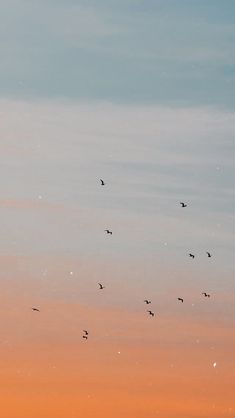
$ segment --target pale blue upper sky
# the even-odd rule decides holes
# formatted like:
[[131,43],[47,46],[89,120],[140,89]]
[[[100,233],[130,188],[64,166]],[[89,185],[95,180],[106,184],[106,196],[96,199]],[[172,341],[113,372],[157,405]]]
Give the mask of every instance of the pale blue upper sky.
[[235,63],[234,45],[235,37],[235,2],[231,0],[128,0],[11,0],[0,3],[0,26],[1,48],[0,89],[2,97],[62,97],[78,99],[107,100],[128,103],[132,102],[139,103],[148,102],[165,104],[212,105],[234,109],[235,100],[234,95]]
[[[1,64],[0,69],[0,172],[1,254],[60,255],[86,260],[91,264],[99,258],[100,268],[93,271],[96,281],[103,279],[106,263],[116,262],[121,268],[115,272],[119,284],[132,283],[133,289],[151,287],[156,290],[176,287],[198,286],[198,294],[204,289],[214,294],[221,289],[229,293],[234,289],[234,273],[235,195],[234,191],[235,125],[234,73],[235,1],[103,0],[90,1],[34,0],[10,0],[0,3]],[[103,232],[107,227],[114,231],[111,241]],[[195,264],[188,258],[189,251],[196,254]],[[208,263],[205,253],[209,250],[214,255]],[[108,185],[101,188],[99,178],[104,178]],[[181,208],[180,201],[188,203],[186,210]],[[68,269],[78,274],[78,270],[71,265]],[[162,271],[156,282],[156,272]],[[3,281],[7,272],[3,270]]]

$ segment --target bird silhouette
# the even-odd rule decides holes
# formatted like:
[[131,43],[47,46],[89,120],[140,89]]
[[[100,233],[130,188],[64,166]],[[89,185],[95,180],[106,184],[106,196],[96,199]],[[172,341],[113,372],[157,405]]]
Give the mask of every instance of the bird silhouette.
[[203,292],[202,295],[204,295],[206,297],[210,297],[210,294],[208,294],[205,292]]
[[101,179],[100,178],[101,185],[104,186],[105,184],[105,182]]
[[83,330],[83,332],[84,332],[87,337],[88,335],[88,331],[87,330]]
[[100,290],[102,290],[106,287],[104,286],[100,283],[98,283],[99,285]]
[[183,208],[187,207],[187,204],[183,203],[185,202],[180,202],[181,207]]
[[32,310],[35,311],[39,312],[41,311],[37,308],[32,307]]
[[208,258],[211,258],[211,253],[207,252],[206,251]]
[[181,301],[183,303],[184,302],[183,298],[178,298],[178,301]]
[[194,260],[195,256],[196,255],[194,255],[190,253],[189,252],[189,257],[193,258]]
[[83,335],[82,338],[87,340],[89,338],[85,335]]
[[152,302],[149,300],[145,300],[144,301],[146,304],[150,304]]
[[150,310],[146,311],[150,314],[149,315],[153,317],[154,315],[154,313]]
[[107,229],[104,231],[108,234],[112,234],[112,230],[111,232],[109,229]]

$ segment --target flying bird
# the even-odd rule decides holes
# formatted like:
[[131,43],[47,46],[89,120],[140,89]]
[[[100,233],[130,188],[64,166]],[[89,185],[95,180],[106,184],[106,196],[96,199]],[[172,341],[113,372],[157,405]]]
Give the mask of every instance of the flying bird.
[[178,301],[181,301],[183,303],[184,302],[183,298],[178,298]]
[[100,290],[102,290],[106,287],[104,286],[100,283],[98,283],[99,285]]
[[87,340],[89,338],[85,335],[83,335],[82,338]]
[[105,182],[101,179],[100,178],[101,185],[104,186],[105,184]]
[[211,257],[211,253],[207,252],[206,252],[209,259]]
[[190,253],[189,252],[189,257],[193,258],[194,260],[195,256],[196,255],[194,255]]
[[144,301],[146,304],[150,304],[152,302],[149,300],[145,300]]
[[154,315],[154,313],[150,310],[146,311],[150,314],[149,315],[153,317]]
[[107,229],[104,231],[108,234],[112,234],[112,230],[111,232],[109,229]]
[[87,330],[83,330],[83,332],[84,332],[87,337],[88,335],[88,331]]
[[187,207],[187,204],[183,203],[185,202],[180,202],[181,207],[183,208]]
[[37,308],[32,307],[32,310],[35,311],[39,312],[41,311]]
[[210,294],[208,294],[205,292],[203,292],[202,295],[204,295],[206,297],[210,297]]

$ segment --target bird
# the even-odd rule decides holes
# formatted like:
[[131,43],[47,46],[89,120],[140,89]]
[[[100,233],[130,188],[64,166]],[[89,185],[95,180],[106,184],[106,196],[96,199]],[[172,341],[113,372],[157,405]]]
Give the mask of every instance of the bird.
[[85,335],[83,335],[82,338],[87,340],[89,338]]
[[194,260],[195,256],[196,255],[194,255],[190,253],[189,252],[189,257],[193,258]]
[[182,208],[188,207],[187,206],[187,204],[183,203],[185,202],[180,202]]
[[88,335],[88,331],[87,330],[83,330],[83,332],[84,332],[87,337]]
[[104,186],[105,184],[105,182],[101,179],[100,178],[101,185]]
[[99,285],[100,290],[102,290],[106,287],[104,286],[100,283],[98,283]]
[[204,295],[206,297],[210,297],[210,294],[208,294],[205,292],[203,292],[202,295]]
[[150,316],[154,316],[154,313],[150,310],[146,311],[148,312]]
[[144,301],[146,304],[150,304],[152,302],[149,300],[145,300]]
[[208,258],[211,258],[211,253],[207,252],[206,251]]
[[32,307],[32,310],[35,311],[40,312],[40,310],[38,308]]
[[184,302],[183,298],[179,298],[178,296],[178,301],[181,301],[183,303]]
[[111,232],[109,229],[107,229],[104,231],[108,234],[112,234],[112,230]]

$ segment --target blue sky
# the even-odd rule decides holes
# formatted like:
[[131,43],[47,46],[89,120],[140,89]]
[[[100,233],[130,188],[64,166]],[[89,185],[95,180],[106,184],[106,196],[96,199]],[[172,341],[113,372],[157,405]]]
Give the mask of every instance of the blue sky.
[[210,105],[233,109],[235,101],[233,92],[234,88],[235,64],[234,44],[235,36],[235,3],[231,0],[223,1],[168,1],[141,1],[137,0],[113,1],[38,1],[12,0],[0,5],[1,64],[0,73],[0,89],[2,96],[51,98],[62,97],[83,100],[105,100],[124,103],[154,103],[197,106]]
[[[222,270],[227,265],[234,269],[233,260],[227,259],[234,251],[234,154],[235,117],[234,112],[234,2],[209,1],[42,1],[13,0],[0,5],[0,14],[2,22],[0,26],[2,59],[0,68],[1,164],[0,186],[4,192],[1,202],[2,215],[5,220],[2,233],[4,238],[3,252],[78,253],[95,255],[104,244],[103,230],[107,227],[115,229],[113,246],[105,248],[114,257],[143,256],[143,266],[148,255],[159,251],[157,265],[166,249],[178,264],[182,257],[187,264],[187,251],[203,252],[208,248],[217,253]],[[104,178],[109,184],[101,195],[98,178]],[[183,212],[178,205],[181,200],[189,203],[189,210]]]
[[[0,68],[1,162],[0,184],[4,192],[2,203],[5,218],[4,235],[6,251],[76,251],[80,244],[80,251],[96,251],[100,246],[100,232],[111,225],[117,230],[139,231],[146,239],[133,241],[130,233],[123,238],[120,232],[115,239],[119,251],[134,253],[138,247],[145,254],[163,248],[166,241],[178,257],[185,256],[190,246],[200,250],[204,245],[222,252],[235,250],[232,237],[235,201],[233,172],[235,151],[234,142],[235,127],[234,102],[234,28],[235,6],[233,1],[112,1],[40,1],[13,0],[0,5],[1,64]],[[104,178],[110,185],[104,201],[98,186],[100,176]],[[96,230],[97,239],[86,241],[89,219],[93,220],[90,233]],[[190,201],[190,211],[179,211],[180,200]],[[79,224],[74,211],[77,207],[84,213],[84,223]],[[77,228],[80,224],[83,240],[77,241]],[[28,232],[22,241],[21,234],[22,222]],[[45,203],[49,218],[44,218],[41,207]],[[51,223],[53,208],[59,217]],[[139,213],[144,218],[139,228]],[[37,211],[39,218],[35,225],[34,218]],[[64,240],[59,240],[62,228]],[[38,202],[38,196],[43,196],[42,202]],[[68,215],[68,219],[62,214],[64,210]]]

